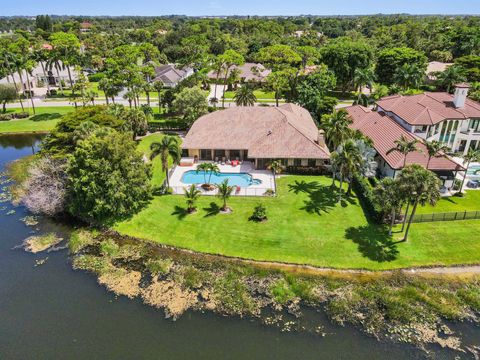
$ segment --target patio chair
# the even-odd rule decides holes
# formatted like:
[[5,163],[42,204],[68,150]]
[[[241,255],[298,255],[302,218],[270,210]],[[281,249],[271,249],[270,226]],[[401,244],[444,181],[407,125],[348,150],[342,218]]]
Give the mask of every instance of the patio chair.
[[224,157],[222,157],[221,165],[225,165],[226,158]]
[[217,164],[219,161],[218,157],[215,157],[214,163]]

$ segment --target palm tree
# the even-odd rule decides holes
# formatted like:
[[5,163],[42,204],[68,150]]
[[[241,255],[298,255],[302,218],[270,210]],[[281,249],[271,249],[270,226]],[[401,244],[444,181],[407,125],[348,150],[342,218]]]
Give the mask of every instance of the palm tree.
[[436,175],[432,172],[417,164],[413,164],[405,167],[399,176],[398,180],[401,185],[410,195],[411,199],[413,202],[413,208],[409,218],[403,241],[407,241],[409,232],[413,218],[414,218],[418,204],[423,206],[427,203],[434,206],[440,197],[440,181]]
[[341,110],[335,111],[331,114],[323,116],[322,121],[321,128],[325,131],[325,135],[328,143],[331,149],[335,149],[349,138],[352,132],[349,126],[352,122],[346,110],[340,109]]
[[436,157],[439,156],[439,153],[448,151],[449,147],[443,144],[438,141],[435,140],[430,142],[425,142],[425,145],[427,149],[428,155],[428,159],[426,168],[428,169],[432,157]]
[[383,210],[384,214],[390,212],[390,216],[389,235],[392,236],[392,231],[396,216],[396,210],[400,207],[401,203],[401,193],[399,190],[399,181],[391,178],[383,178],[380,182],[373,190],[374,194],[374,198],[377,205]]
[[467,176],[467,172],[471,162],[475,162],[480,161],[480,148],[479,150],[475,150],[471,148],[470,148],[466,155],[463,156],[464,164],[466,164],[465,169],[466,167],[462,181],[459,192],[459,194],[461,194],[464,184],[465,180]]
[[272,170],[274,181],[274,185],[275,195],[277,191],[276,182],[276,174],[281,173],[283,169],[283,166],[280,160],[275,160],[270,163],[269,168],[270,169]]
[[397,145],[395,147],[388,150],[386,154],[388,155],[389,154],[395,151],[399,152],[404,155],[403,167],[405,167],[406,163],[407,155],[411,152],[418,151],[422,151],[418,149],[416,145],[419,141],[420,140],[415,139],[411,141],[408,141],[408,140],[403,134],[400,139],[393,142]]
[[229,186],[228,183],[228,179],[225,179],[222,183],[218,185],[218,195],[223,201],[222,211],[227,211],[228,209],[227,204],[227,200],[231,195],[233,191],[233,186]]
[[195,204],[201,194],[201,191],[196,188],[194,184],[192,184],[189,188],[185,188],[185,195],[187,206],[187,212],[189,213],[193,213],[196,209]]
[[455,84],[466,81],[465,70],[461,66],[455,65],[450,66],[442,72],[440,72],[436,75],[437,79],[437,83],[448,92],[453,88]]
[[407,63],[398,68],[394,76],[394,81],[399,85],[405,90],[409,88],[418,88],[422,82],[425,76],[425,72],[422,68],[415,64],[409,64]]
[[175,165],[181,158],[181,151],[178,138],[174,136],[167,135],[162,138],[160,142],[155,142],[150,145],[151,153],[150,158],[152,159],[159,155],[161,159],[162,170],[165,171],[166,177],[166,183],[168,188],[170,187],[169,182],[168,170],[169,162],[170,157]]
[[237,106],[253,106],[257,100],[252,87],[247,85],[245,85],[238,88],[235,93],[234,98],[235,101]]
[[372,68],[364,68],[366,69],[359,68],[355,68],[354,75],[354,82],[355,86],[358,90],[358,97],[357,102],[359,102],[362,94],[362,90],[363,86],[368,86],[366,87],[370,90],[370,94],[372,92],[373,84],[375,80],[375,76],[374,72]]
[[[196,170],[197,174],[199,171],[204,171],[204,176],[205,184],[210,184],[211,177],[214,172],[216,174],[220,172],[220,171],[219,167],[215,164],[214,163],[210,163],[204,162],[206,163],[202,163],[197,166]],[[206,174],[209,173],[209,177],[207,182],[206,178]]]
[[207,180],[206,176],[207,172],[210,168],[210,163],[205,162],[200,164],[196,167],[196,172],[198,175],[199,171],[203,171],[204,181],[205,184],[207,184]]
[[[350,195],[354,176],[360,172],[363,167],[364,163],[364,159],[363,159],[356,142],[352,140],[348,140],[337,148],[337,152],[339,155],[338,161],[340,161],[343,170],[341,176],[344,175],[348,177],[348,187],[347,194]],[[340,187],[340,194],[342,190],[342,187]],[[341,177],[341,181],[344,179]]]
[[208,183],[210,183],[212,174],[218,174],[220,171],[219,166],[213,163],[209,163],[209,169],[208,167],[209,173]]

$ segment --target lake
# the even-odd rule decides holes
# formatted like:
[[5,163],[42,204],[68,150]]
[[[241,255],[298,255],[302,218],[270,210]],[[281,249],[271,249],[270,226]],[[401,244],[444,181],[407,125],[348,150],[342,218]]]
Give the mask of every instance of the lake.
[[[257,320],[224,317],[210,313],[188,312],[176,321],[165,319],[163,311],[146,306],[139,300],[130,300],[124,297],[116,297],[97,284],[95,276],[81,271],[72,270],[67,250],[40,254],[30,254],[21,249],[13,249],[34,232],[39,234],[53,230],[68,237],[68,228],[43,218],[35,227],[28,227],[20,220],[28,214],[22,206],[16,207],[9,202],[2,202],[0,206],[0,359],[212,359],[386,359],[424,358],[425,354],[409,346],[379,342],[351,327],[343,327],[331,324],[324,314],[308,310],[304,316],[321,323],[324,336],[306,332],[281,332],[279,328],[263,325]],[[41,137],[22,135],[0,136],[0,173],[7,163],[30,154],[39,146]],[[462,324],[462,332],[471,339],[480,338],[479,328]],[[453,352],[435,348],[437,358],[453,358]],[[35,260],[48,258],[44,265],[35,266]]]

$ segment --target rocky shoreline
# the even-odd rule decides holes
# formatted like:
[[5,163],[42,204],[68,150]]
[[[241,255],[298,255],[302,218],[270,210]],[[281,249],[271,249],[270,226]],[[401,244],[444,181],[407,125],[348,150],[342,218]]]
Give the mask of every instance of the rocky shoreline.
[[478,277],[458,278],[421,277],[400,272],[393,272],[383,276],[368,277],[363,274],[310,275],[262,268],[250,264],[187,253],[111,233],[77,229],[72,235],[68,244],[74,269],[90,271],[96,275],[100,284],[117,295],[140,299],[146,304],[163,310],[167,318],[177,319],[187,310],[210,311],[223,315],[255,318],[267,325],[277,326],[284,331],[300,330],[323,333],[317,324],[305,324],[302,316],[305,309],[324,311],[332,322],[343,325],[350,324],[381,341],[392,341],[411,344],[427,351],[432,345],[478,356],[479,349],[464,346],[461,337],[450,328],[449,324],[458,321],[468,321],[478,325],[480,321],[480,281]]

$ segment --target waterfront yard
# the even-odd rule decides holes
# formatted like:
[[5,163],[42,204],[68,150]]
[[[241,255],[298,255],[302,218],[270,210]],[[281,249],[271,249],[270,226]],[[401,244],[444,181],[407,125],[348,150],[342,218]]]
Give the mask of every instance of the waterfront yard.
[[[68,106],[60,107],[61,106],[53,107],[37,107],[35,116],[29,107],[25,106],[25,111],[31,113],[30,117],[23,119],[14,119],[7,121],[0,121],[0,133],[24,133],[47,132],[51,131],[62,116],[67,113],[72,111],[73,107]],[[21,108],[8,108],[6,113],[21,112]]]
[[[220,199],[204,196],[198,202],[198,212],[187,216],[184,197],[176,195],[155,197],[149,206],[131,219],[117,224],[115,228],[122,233],[156,242],[204,252],[259,260],[278,261],[338,268],[361,268],[377,270],[416,266],[465,264],[480,263],[480,244],[474,235],[480,230],[480,221],[444,222],[413,224],[408,242],[397,242],[403,235],[397,232],[390,240],[385,228],[368,222],[356,197],[351,197],[341,203],[336,203],[336,194],[330,187],[331,179],[327,177],[303,176],[284,176],[278,180],[279,195],[275,198],[257,198],[233,197],[228,201],[234,212],[228,215],[219,213]],[[267,207],[268,221],[264,223],[256,223],[248,220],[254,208],[259,202]]]

